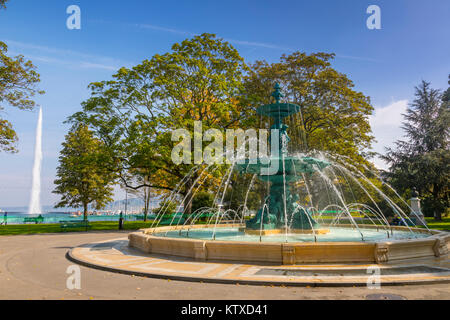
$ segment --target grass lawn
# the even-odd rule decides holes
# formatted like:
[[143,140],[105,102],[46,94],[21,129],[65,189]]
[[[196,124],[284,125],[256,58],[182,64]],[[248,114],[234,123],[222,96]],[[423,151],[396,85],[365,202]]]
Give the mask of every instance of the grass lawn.
[[[22,224],[20,225],[8,225],[6,226],[0,225],[0,236],[5,235],[35,234],[42,233],[76,232],[85,232],[84,228],[74,228],[66,231],[61,229],[60,224]],[[450,231],[450,217],[441,219],[443,221],[437,221],[430,217],[426,217],[426,220],[430,229]],[[91,231],[106,230],[118,230],[118,221],[105,221],[103,222],[90,222],[91,227],[92,225]],[[124,221],[124,230],[137,230],[143,228],[150,228],[152,224],[152,221],[142,222],[144,221]],[[206,222],[198,222],[202,224]]]
[[429,228],[432,229],[446,231],[450,231],[450,217],[444,218],[442,218],[442,221],[438,221],[431,217],[425,217],[425,219],[427,222]]
[[[0,236],[5,235],[33,234],[44,233],[74,232],[77,231],[85,231],[85,228],[75,228],[67,230],[62,230],[59,223],[56,224],[32,224],[10,225],[5,225],[7,226],[0,225]],[[92,227],[90,230],[118,230],[118,221],[105,221],[101,222],[89,222]],[[144,221],[124,221],[124,230],[136,230],[142,228],[147,228],[151,227],[152,221],[142,222]]]

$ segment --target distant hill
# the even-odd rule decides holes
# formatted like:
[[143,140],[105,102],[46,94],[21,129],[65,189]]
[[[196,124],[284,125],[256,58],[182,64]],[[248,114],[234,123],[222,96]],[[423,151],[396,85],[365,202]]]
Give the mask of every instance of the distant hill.
[[[110,210],[114,211],[119,210],[125,210],[125,204],[127,201],[127,210],[136,211],[140,208],[144,208],[144,200],[137,198],[129,198],[128,200],[122,199],[124,200],[118,200],[111,203],[107,205],[103,210]],[[55,208],[51,205],[45,205],[41,207],[43,212],[59,212],[78,211],[83,209],[81,207],[75,208],[73,207]],[[14,207],[0,207],[0,210],[10,212],[28,212],[28,206],[16,206]],[[153,198],[150,204],[150,208],[154,208],[159,206],[159,202],[160,202],[159,198]],[[93,210],[93,206],[89,206],[88,209]]]

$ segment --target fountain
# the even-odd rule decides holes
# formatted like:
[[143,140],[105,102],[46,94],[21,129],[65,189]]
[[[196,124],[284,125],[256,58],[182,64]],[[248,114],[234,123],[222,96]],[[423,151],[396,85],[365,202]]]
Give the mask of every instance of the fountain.
[[[199,260],[225,260],[287,264],[353,262],[374,263],[420,258],[432,259],[447,256],[450,237],[447,233],[417,227],[404,208],[412,209],[388,184],[381,180],[381,184],[393,193],[397,200],[393,200],[378,186],[345,157],[322,152],[295,154],[288,154],[289,139],[285,118],[296,114],[301,110],[298,105],[280,102],[281,97],[280,86],[276,85],[272,95],[275,99],[275,103],[264,105],[257,109],[259,115],[273,117],[272,134],[278,134],[278,139],[272,139],[272,153],[268,159],[235,159],[221,180],[212,208],[201,208],[189,215],[183,214],[173,214],[167,226],[161,226],[162,221],[168,221],[165,207],[161,209],[151,227],[129,235],[129,245],[147,253],[163,254],[193,258]],[[241,211],[224,208],[226,191],[229,186],[232,173],[252,176]],[[167,200],[179,200],[179,193],[193,175],[197,174],[195,181],[189,184],[193,198],[209,175],[207,171],[215,169],[199,165],[193,168],[179,183]],[[244,221],[249,190],[254,187],[255,180],[266,183],[268,192],[254,218]],[[401,222],[402,226],[392,226],[377,202],[375,196],[379,197],[388,208]],[[308,185],[313,186],[320,200],[313,201]],[[197,223],[202,216],[208,218],[204,224]],[[362,195],[365,200],[357,201],[355,193]],[[305,191],[310,203],[309,207],[305,202]],[[304,190],[300,192],[298,186],[302,181]],[[355,198],[354,202],[347,201],[348,196]],[[274,141],[278,143],[278,147],[273,147]],[[348,186],[349,192],[343,189]]]
[[41,214],[40,198],[40,194],[41,182],[40,177],[41,173],[42,151],[42,108],[40,108],[38,117],[38,121],[36,129],[36,139],[34,157],[34,161],[32,175],[32,182],[31,197],[28,212],[28,214]]
[[[260,106],[257,111],[260,115],[272,117],[276,121],[270,129],[279,131],[278,156],[272,156],[263,164],[260,159],[248,159],[242,164],[235,164],[236,171],[255,174],[260,180],[272,183],[267,201],[254,218],[246,222],[246,227],[241,229],[248,234],[305,233],[321,234],[328,233],[328,229],[320,229],[318,224],[311,216],[309,212],[297,204],[298,197],[291,189],[291,183],[301,179],[303,174],[311,174],[328,166],[328,162],[310,157],[296,157],[288,156],[288,144],[290,140],[286,131],[288,127],[284,122],[284,118],[299,112],[301,108],[297,105],[288,103],[280,103],[281,94],[279,83],[272,94],[277,103]],[[279,169],[271,173],[269,168],[273,166],[273,162],[277,162],[275,167]],[[264,214],[266,208],[266,216]]]

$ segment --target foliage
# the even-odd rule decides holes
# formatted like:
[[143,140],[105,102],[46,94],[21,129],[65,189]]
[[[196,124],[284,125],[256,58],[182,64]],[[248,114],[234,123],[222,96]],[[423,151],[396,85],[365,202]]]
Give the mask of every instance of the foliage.
[[94,137],[92,132],[84,125],[79,125],[73,128],[66,136],[62,151],[60,152],[59,163],[57,170],[57,178],[54,182],[56,186],[54,193],[61,195],[61,199],[55,207],[63,207],[70,206],[72,207],[83,206],[84,210],[84,218],[87,219],[87,212],[88,204],[95,202],[95,207],[97,210],[103,208],[106,203],[112,201],[112,184],[115,178],[109,171],[105,170],[104,164],[108,163],[109,159],[104,152],[104,144],[98,139]]
[[246,209],[255,211],[259,209],[264,202],[264,198],[268,195],[268,190],[267,183],[261,181],[251,174],[244,174],[235,172],[232,176],[229,183],[224,199],[226,205],[226,209],[231,209],[241,213],[245,208],[242,206],[245,204]]
[[247,103],[251,103],[256,107],[262,104],[270,103],[270,95],[274,83],[278,82],[282,88],[286,102],[298,104],[301,108],[301,112],[297,115],[289,118],[287,123],[290,127],[288,133],[291,139],[290,148],[302,148],[290,150],[292,151],[322,150],[347,156],[354,162],[368,164],[365,158],[369,155],[367,151],[371,146],[373,139],[368,118],[374,108],[370,104],[370,99],[359,92],[353,90],[354,84],[348,77],[332,68],[331,61],[335,54],[321,53],[314,53],[309,55],[301,52],[295,52],[289,55],[282,55],[280,62],[270,64],[265,61],[258,61],[251,65],[251,71],[245,80],[245,91],[248,98]]
[[0,0],[0,9],[6,9],[6,2],[9,0]]
[[[114,165],[109,169],[118,173],[122,182],[126,187],[137,189],[146,186],[162,191],[172,191],[183,177],[192,169],[193,165],[185,164],[177,165],[172,162],[171,155],[172,149],[178,142],[171,141],[172,130],[184,128],[192,132],[195,119],[202,121],[203,131],[211,128],[224,129],[236,127],[238,123],[242,125],[248,113],[236,98],[241,94],[243,73],[246,67],[238,52],[228,43],[210,34],[203,34],[173,45],[171,52],[162,55],[158,54],[130,69],[122,68],[113,76],[114,80],[90,83],[91,97],[83,103],[83,111],[73,115],[69,120],[74,123],[87,123],[105,144]],[[186,211],[190,211],[189,205],[192,192],[192,186],[201,171],[195,171],[186,182],[179,192],[186,197],[185,203]],[[217,170],[214,176],[205,179],[204,188],[214,187],[221,171]],[[133,183],[138,175],[147,177],[147,182],[137,184]]]
[[449,209],[450,199],[449,189],[450,173],[449,133],[450,115],[448,95],[442,95],[439,90],[431,88],[429,82],[424,81],[415,89],[415,98],[408,108],[404,117],[403,128],[409,141],[397,140],[395,149],[387,148],[384,158],[390,165],[389,171],[386,175],[395,187],[405,193],[410,192],[413,188],[417,189],[423,201],[422,209],[425,215],[434,216],[440,219],[442,213]]
[[135,189],[129,189],[128,192],[135,195],[143,201],[144,205],[143,211],[144,215],[144,221],[147,221],[147,217],[148,215],[151,198],[155,195],[154,194],[153,190],[149,187],[141,187],[143,188]]
[[17,135],[13,128],[11,123],[8,121],[0,118],[0,150],[2,150],[8,152],[16,152],[15,145],[17,142]]
[[[256,116],[255,108],[262,104],[268,103],[274,83],[281,82],[287,101],[300,104],[302,113],[289,119],[291,141],[290,146],[302,146],[302,151],[316,149],[342,154],[358,164],[370,166],[365,158],[373,139],[367,117],[373,112],[369,98],[353,90],[353,82],[330,66],[333,54],[319,53],[308,55],[298,52],[282,57],[279,63],[256,62],[249,70],[237,51],[228,43],[210,34],[203,34],[173,45],[170,52],[155,56],[130,69],[122,68],[114,75],[112,80],[90,83],[91,97],[82,104],[84,110],[69,117],[71,123],[86,123],[104,143],[111,162],[108,170],[117,173],[123,186],[129,189],[151,188],[163,195],[176,189],[181,180],[186,177],[177,192],[183,196],[185,211],[192,212],[192,193],[218,189],[220,180],[228,167],[224,165],[212,166],[205,175],[203,164],[197,171],[192,164],[176,164],[172,162],[171,151],[178,141],[170,141],[173,130],[184,128],[192,132],[196,119],[202,122],[203,132],[209,129],[223,129],[258,127],[268,128],[267,119]],[[237,209],[245,200],[247,193],[243,183],[229,184],[225,198],[231,208]],[[256,181],[253,190],[248,193],[247,207],[255,210],[263,200],[260,191],[267,187]],[[196,181],[203,186],[199,189],[192,187]],[[203,149],[210,142],[203,142]]]
[[[7,55],[8,48],[6,44],[0,41],[0,111],[4,110],[6,104],[24,110],[32,110],[36,105],[33,97],[37,94],[43,94],[44,92],[37,89],[36,84],[40,81],[40,77],[31,61],[27,60],[21,55],[12,58]],[[0,151],[11,152],[17,152],[16,145],[18,138],[10,122],[4,119],[0,118]],[[0,7],[5,3],[0,3]]]
[[196,193],[193,198],[192,201],[192,212],[194,212],[199,209],[202,208],[209,207],[213,207],[214,197],[212,193],[204,191],[199,191],[201,192]]
[[178,207],[178,206],[177,202],[168,199],[164,199],[166,200],[161,201],[158,208],[156,208],[152,211],[156,214],[159,214],[170,215],[173,213],[175,213]]

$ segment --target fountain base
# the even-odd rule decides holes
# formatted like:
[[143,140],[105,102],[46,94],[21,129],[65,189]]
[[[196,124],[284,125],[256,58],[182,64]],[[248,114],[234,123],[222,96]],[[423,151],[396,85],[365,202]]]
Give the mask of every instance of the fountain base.
[[[330,237],[339,230],[344,233],[355,233],[350,225],[338,225],[329,228],[330,232],[316,242],[301,239],[302,235],[289,235],[290,240],[286,243],[283,235],[267,236],[262,242],[258,241],[259,235],[238,235],[238,229],[245,230],[244,224],[221,224],[213,225],[172,226],[145,229],[129,235],[129,245],[146,253],[161,254],[191,258],[202,261],[208,260],[213,261],[221,260],[236,261],[243,263],[256,262],[286,264],[319,263],[385,263],[419,258],[434,261],[435,258],[448,259],[448,247],[450,243],[450,235],[445,232],[432,230],[431,235],[427,229],[392,226],[394,237],[373,238],[367,241],[356,240],[357,236],[351,239],[341,240],[337,238]],[[360,225],[361,229],[370,239],[370,234],[379,233],[374,225]],[[230,228],[236,228],[236,240],[230,240]],[[215,230],[219,236],[212,241],[212,235]],[[277,228],[267,232],[280,232],[281,229]],[[201,237],[191,238],[195,234],[204,236],[203,240]],[[404,238],[400,234],[411,235]],[[188,238],[187,229],[191,230]],[[272,239],[279,237],[278,241]],[[184,231],[180,237],[180,231]],[[310,238],[310,235],[303,235]],[[260,230],[250,230],[256,232]]]

